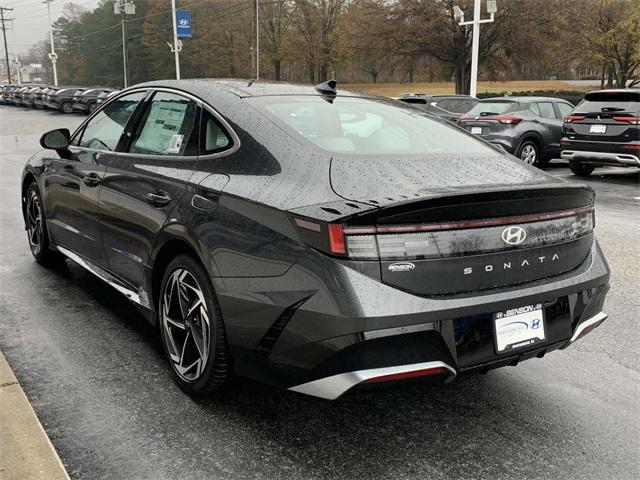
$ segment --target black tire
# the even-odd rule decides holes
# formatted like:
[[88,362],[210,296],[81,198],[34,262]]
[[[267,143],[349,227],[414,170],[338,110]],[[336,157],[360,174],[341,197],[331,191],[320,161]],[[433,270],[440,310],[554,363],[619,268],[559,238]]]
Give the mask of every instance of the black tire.
[[70,114],[73,113],[73,104],[70,102],[63,102],[60,106],[60,111],[66,114]]
[[524,140],[519,146],[515,155],[519,158],[524,162],[530,165],[538,167],[544,163],[539,146],[535,141],[531,140]]
[[27,237],[32,255],[38,263],[48,265],[59,261],[64,258],[60,253],[52,249],[47,228],[45,214],[39,190],[36,182],[32,182],[28,187],[25,194],[25,220],[27,228]]
[[[228,350],[224,325],[220,309],[208,275],[201,263],[191,255],[180,254],[171,261],[165,270],[157,301],[158,323],[165,353],[172,368],[173,378],[182,389],[191,395],[198,396],[207,396],[223,389],[227,384],[231,376],[230,356]],[[192,317],[183,315],[184,310],[194,309]],[[205,309],[203,313],[202,307],[193,308],[200,304],[197,299],[204,300]],[[202,351],[207,351],[206,361],[202,361]],[[195,290],[194,286],[202,293],[199,297]],[[166,301],[168,306],[165,310],[165,295],[169,295]],[[205,332],[206,319],[208,317],[208,325]],[[192,367],[185,370],[184,365]]]
[[582,163],[575,161],[570,161],[570,168],[573,173],[578,176],[585,177],[589,177],[595,168],[595,166]]
[[90,102],[88,106],[88,112],[89,114],[93,113],[96,109],[97,107],[97,103],[95,102]]

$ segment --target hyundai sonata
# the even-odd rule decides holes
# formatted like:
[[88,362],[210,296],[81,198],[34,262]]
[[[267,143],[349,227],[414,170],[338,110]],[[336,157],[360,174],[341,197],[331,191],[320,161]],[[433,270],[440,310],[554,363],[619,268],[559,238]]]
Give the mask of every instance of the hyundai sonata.
[[22,179],[22,205],[30,249],[38,263],[65,256],[125,294],[158,328],[177,383],[189,393],[203,395],[222,389],[232,374],[251,377],[298,392],[330,399],[367,384],[425,379],[447,381],[460,374],[514,364],[569,345],[606,320],[602,309],[609,282],[609,268],[594,237],[594,193],[590,188],[556,179],[457,127],[395,101],[339,90],[332,80],[316,87],[262,82],[192,80],[155,82],[132,87],[111,97],[73,133],[61,128],[41,137],[43,149],[28,161]]

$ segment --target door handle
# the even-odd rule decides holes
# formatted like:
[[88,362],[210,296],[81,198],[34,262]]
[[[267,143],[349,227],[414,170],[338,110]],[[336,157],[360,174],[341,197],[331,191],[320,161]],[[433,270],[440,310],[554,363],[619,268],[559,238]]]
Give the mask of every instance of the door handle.
[[151,192],[146,195],[146,202],[155,207],[160,207],[165,206],[170,203],[171,199],[165,192],[159,191]]
[[536,119],[533,119],[532,122],[538,124],[540,123],[540,121]]
[[83,181],[86,185],[90,187],[94,187],[100,184],[101,180],[101,177],[97,174],[93,172],[92,172],[83,177]]

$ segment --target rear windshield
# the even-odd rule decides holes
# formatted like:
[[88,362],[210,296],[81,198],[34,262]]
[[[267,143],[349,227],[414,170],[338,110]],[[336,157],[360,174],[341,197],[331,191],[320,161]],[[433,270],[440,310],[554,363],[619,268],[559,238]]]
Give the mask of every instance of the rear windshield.
[[442,121],[426,116],[418,111],[397,102],[375,99],[337,97],[331,101],[319,96],[276,96],[272,97],[257,97],[246,99],[291,134],[327,151],[353,155],[406,155],[434,153],[495,153],[494,149],[463,131]]
[[476,116],[494,114],[501,114],[515,111],[519,108],[519,104],[517,102],[501,101],[496,101],[492,102],[480,102],[466,113],[471,116]]
[[463,114],[469,112],[472,108],[478,104],[478,100],[472,99],[462,98],[464,99],[434,99],[431,103],[431,105],[447,112]]
[[574,111],[578,113],[623,112],[631,112],[635,113],[640,111],[640,92],[628,91],[630,92],[596,92],[587,94],[584,100],[578,104]]

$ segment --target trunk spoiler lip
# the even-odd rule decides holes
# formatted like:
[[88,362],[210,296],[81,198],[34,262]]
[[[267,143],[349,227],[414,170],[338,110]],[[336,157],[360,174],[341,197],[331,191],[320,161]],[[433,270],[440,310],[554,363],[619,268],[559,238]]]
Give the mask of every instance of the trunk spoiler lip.
[[[594,207],[595,189],[585,184],[574,184],[562,181],[557,183],[542,183],[534,184],[490,185],[474,187],[452,187],[440,189],[430,189],[418,196],[395,199],[386,198],[365,200],[359,199],[350,199],[340,195],[343,201],[333,201],[288,209],[289,214],[329,222],[334,222],[338,221],[345,222],[376,211],[383,211],[419,202],[427,202],[431,200],[465,196],[488,193],[514,192],[527,190],[532,191],[550,190],[550,192],[573,191],[583,190],[591,193],[591,204],[582,207]],[[346,206],[348,211],[338,210]]]

